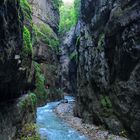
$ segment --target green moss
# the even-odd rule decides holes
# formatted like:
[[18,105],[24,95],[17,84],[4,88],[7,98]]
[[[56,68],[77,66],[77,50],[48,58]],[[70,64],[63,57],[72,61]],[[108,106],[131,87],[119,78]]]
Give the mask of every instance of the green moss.
[[32,45],[30,32],[26,26],[24,26],[23,31],[23,38],[24,44],[23,51],[24,57],[32,54]]
[[75,51],[71,53],[69,57],[71,60],[75,60],[77,63],[77,52]]
[[20,5],[24,15],[25,20],[30,22],[31,24],[32,20],[32,14],[31,7],[27,0],[20,0]]
[[35,73],[35,83],[36,87],[35,92],[37,97],[38,103],[39,103],[46,100],[47,98],[47,91],[45,87],[45,78],[41,70],[40,65],[41,64],[39,64],[35,62],[34,61]]
[[103,49],[103,47],[105,36],[106,35],[102,34],[99,36],[98,45],[97,49],[100,51],[104,50]]
[[102,107],[107,108],[112,108],[112,104],[111,101],[108,96],[103,96],[102,94],[101,99],[101,103]]
[[41,24],[40,24],[36,26],[34,26],[34,31],[36,32],[36,36],[37,42],[38,40],[43,42],[52,48],[52,49],[57,50],[58,50],[59,42],[59,40],[53,31],[50,27],[49,25],[43,23]]

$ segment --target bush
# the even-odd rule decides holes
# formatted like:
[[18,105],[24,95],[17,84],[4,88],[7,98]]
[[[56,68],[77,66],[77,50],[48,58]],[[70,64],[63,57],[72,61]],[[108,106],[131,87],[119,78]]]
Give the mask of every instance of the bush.
[[41,140],[40,136],[41,135],[37,134],[36,129],[37,128],[35,124],[33,123],[28,123],[26,124],[25,124],[21,131],[20,138],[20,140]]

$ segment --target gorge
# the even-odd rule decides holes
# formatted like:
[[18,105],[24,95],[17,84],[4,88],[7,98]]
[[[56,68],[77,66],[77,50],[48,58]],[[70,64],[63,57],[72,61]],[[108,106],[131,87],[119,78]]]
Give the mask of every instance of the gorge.
[[[42,139],[37,132],[36,122],[38,125],[38,114],[37,110],[43,111],[42,117],[49,116],[49,120],[45,124],[45,128],[49,127],[49,121],[58,124],[54,120],[61,122],[62,118],[56,117],[54,111],[50,116],[49,111],[45,111],[51,103],[57,103],[54,101],[60,101],[60,104],[69,104],[67,99],[63,99],[67,95],[75,97],[73,108],[73,113],[75,117],[81,118],[83,123],[87,124],[99,126],[108,131],[108,133],[121,136],[131,140],[140,140],[140,134],[139,132],[140,128],[140,0],[75,0],[72,2],[64,3],[60,0],[1,0],[0,5],[0,140],[38,140]],[[80,137],[82,134],[74,129],[73,140],[79,140],[75,136]],[[58,129],[62,130],[63,125]],[[56,105],[51,111],[59,105]],[[91,140],[96,139],[93,136]],[[67,129],[73,130],[71,127]],[[62,137],[57,138],[63,140]],[[109,140],[112,138],[105,138]]]

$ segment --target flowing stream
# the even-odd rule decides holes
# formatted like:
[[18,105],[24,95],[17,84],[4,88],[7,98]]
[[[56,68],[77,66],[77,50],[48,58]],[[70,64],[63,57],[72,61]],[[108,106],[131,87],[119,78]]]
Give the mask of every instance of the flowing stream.
[[[43,107],[41,107],[37,108],[37,120],[36,120],[38,128],[39,133],[41,136],[41,140],[89,140],[85,136],[81,134],[74,129],[72,128],[66,123],[57,116],[53,111],[61,102],[61,101],[57,102],[53,102],[49,103]],[[74,101],[74,98],[70,96],[65,96],[65,100],[66,99],[70,102]]]

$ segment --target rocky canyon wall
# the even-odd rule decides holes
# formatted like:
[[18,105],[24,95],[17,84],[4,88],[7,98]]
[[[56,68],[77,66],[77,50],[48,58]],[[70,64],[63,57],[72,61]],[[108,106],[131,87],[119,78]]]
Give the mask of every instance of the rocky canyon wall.
[[81,17],[80,21],[81,25],[81,29],[80,44],[78,50],[78,72],[77,88],[78,86],[77,104],[75,109],[76,115],[82,117],[85,121],[100,125],[104,124],[110,130],[117,134],[126,135],[128,134],[133,140],[139,139],[140,135],[139,131],[140,129],[140,37],[140,2],[137,0],[122,0],[124,1],[116,0],[81,0]]
[[[27,124],[34,123],[36,115],[36,104],[39,99],[44,103],[46,100],[42,94],[47,94],[47,97],[54,98],[48,93],[56,92],[52,90],[50,91],[46,91],[45,86],[46,82],[48,87],[55,87],[56,83],[55,82],[57,78],[57,59],[58,45],[59,43],[57,35],[58,26],[59,18],[58,5],[57,1],[47,0],[29,0],[29,4],[26,0],[5,0],[0,2],[0,66],[0,129],[0,140],[15,140],[18,136],[21,140],[21,129]],[[55,94],[56,99],[57,98],[57,94]],[[31,11],[33,6],[33,12]]]
[[31,63],[25,64],[27,65],[22,64],[24,60],[23,59],[25,58],[21,58],[21,56],[23,45],[23,38],[22,34],[23,30],[23,20],[20,6],[19,5],[19,1],[17,0],[12,1],[8,0],[4,1],[1,1],[0,4],[0,51],[0,78],[0,101],[11,100],[11,99],[19,97],[25,89],[25,88],[29,74],[30,73],[26,73],[26,70],[31,68],[30,67]]
[[45,79],[44,83],[47,87],[48,88],[46,92],[47,96],[43,99],[45,100],[49,98],[50,100],[57,99],[61,98],[61,95],[59,95],[60,91],[59,90],[59,80],[58,76],[59,62],[59,47],[58,49],[59,43],[58,35],[59,17],[59,4],[57,0],[40,0],[34,0],[32,1],[30,0],[30,3],[33,7],[33,22],[35,27],[36,33],[36,41],[34,45],[33,54],[33,58],[39,65],[43,74]]

